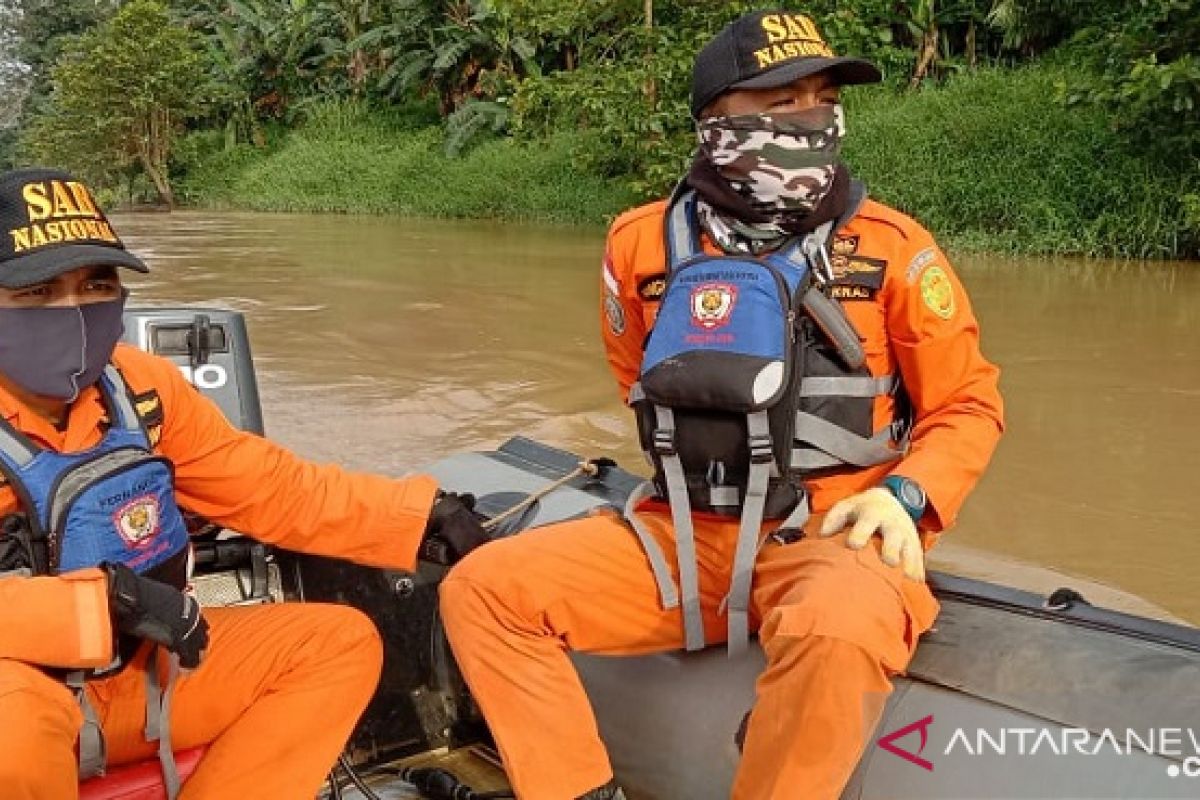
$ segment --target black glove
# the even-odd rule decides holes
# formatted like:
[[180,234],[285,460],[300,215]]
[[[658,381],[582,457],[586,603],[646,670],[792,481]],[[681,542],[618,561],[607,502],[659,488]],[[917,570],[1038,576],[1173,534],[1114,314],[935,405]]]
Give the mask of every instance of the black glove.
[[110,613],[119,632],[155,642],[178,654],[180,666],[188,669],[197,667],[208,642],[208,625],[201,615],[199,605],[195,599],[169,585],[137,574],[123,564],[103,563],[101,567],[107,575]]
[[469,494],[443,493],[436,501],[430,513],[419,553],[420,559],[439,564],[449,566],[460,560],[477,547],[490,541],[490,535],[482,526],[480,518],[473,512],[475,497]]

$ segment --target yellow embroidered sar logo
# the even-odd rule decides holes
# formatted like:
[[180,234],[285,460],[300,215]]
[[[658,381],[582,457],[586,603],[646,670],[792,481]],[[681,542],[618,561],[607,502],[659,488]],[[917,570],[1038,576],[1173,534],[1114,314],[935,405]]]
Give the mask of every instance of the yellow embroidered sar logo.
[[76,181],[46,180],[27,183],[21,189],[21,195],[25,204],[26,224],[10,229],[8,233],[12,240],[13,252],[18,254],[51,244],[81,240],[91,240],[116,244],[120,241],[102,215],[86,187]]
[[813,56],[832,57],[832,51],[822,38],[815,25],[808,17],[798,14],[767,14],[761,18],[761,28],[765,38],[765,45],[753,52],[759,69],[764,69],[778,63],[792,59]]

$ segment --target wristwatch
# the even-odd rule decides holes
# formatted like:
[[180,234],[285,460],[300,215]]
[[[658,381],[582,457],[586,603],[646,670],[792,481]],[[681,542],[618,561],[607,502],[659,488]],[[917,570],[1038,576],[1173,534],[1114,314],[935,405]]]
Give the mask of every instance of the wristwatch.
[[913,479],[898,475],[890,475],[883,479],[882,485],[893,494],[915,523],[919,521],[923,515],[928,502],[926,494],[919,484]]

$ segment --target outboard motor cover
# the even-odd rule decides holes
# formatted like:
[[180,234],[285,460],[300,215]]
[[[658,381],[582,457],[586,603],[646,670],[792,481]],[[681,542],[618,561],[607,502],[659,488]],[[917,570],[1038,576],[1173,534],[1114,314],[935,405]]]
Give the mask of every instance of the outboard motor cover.
[[205,308],[135,309],[126,309],[124,340],[143,350],[162,356],[176,363],[186,378],[215,402],[235,427],[262,435],[264,427],[246,327],[242,315],[235,311]]

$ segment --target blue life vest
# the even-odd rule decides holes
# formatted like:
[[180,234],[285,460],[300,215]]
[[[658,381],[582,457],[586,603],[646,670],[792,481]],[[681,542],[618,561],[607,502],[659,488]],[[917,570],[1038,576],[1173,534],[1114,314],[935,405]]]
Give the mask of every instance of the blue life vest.
[[[871,376],[857,331],[827,290],[833,279],[827,245],[836,223],[831,222],[767,255],[709,255],[703,251],[694,190],[684,190],[672,198],[665,219],[667,278],[653,326],[647,338],[638,381],[630,388],[629,401],[636,411],[641,444],[654,468],[653,480],[630,495],[625,514],[646,551],[665,608],[682,607],[687,649],[704,647],[692,514],[695,510],[738,517],[740,522],[727,603],[729,648],[736,655],[747,648],[750,583],[764,520],[782,520],[775,535],[784,541],[801,529],[809,513],[803,481],[816,474],[898,461],[907,445],[907,415],[878,431],[871,429],[874,398],[900,389],[896,376]],[[675,586],[663,552],[636,513],[636,505],[650,495],[669,501],[678,558],[679,586]]]
[[33,557],[35,573],[57,574],[95,566],[103,562],[122,563],[133,570],[182,589],[187,583],[189,540],[187,527],[175,498],[172,466],[168,460],[152,453],[150,441],[119,372],[110,364],[97,384],[111,423],[98,445],[77,453],[61,453],[40,447],[0,418],[0,469],[16,492],[26,513],[33,541],[45,541],[45,564]]

